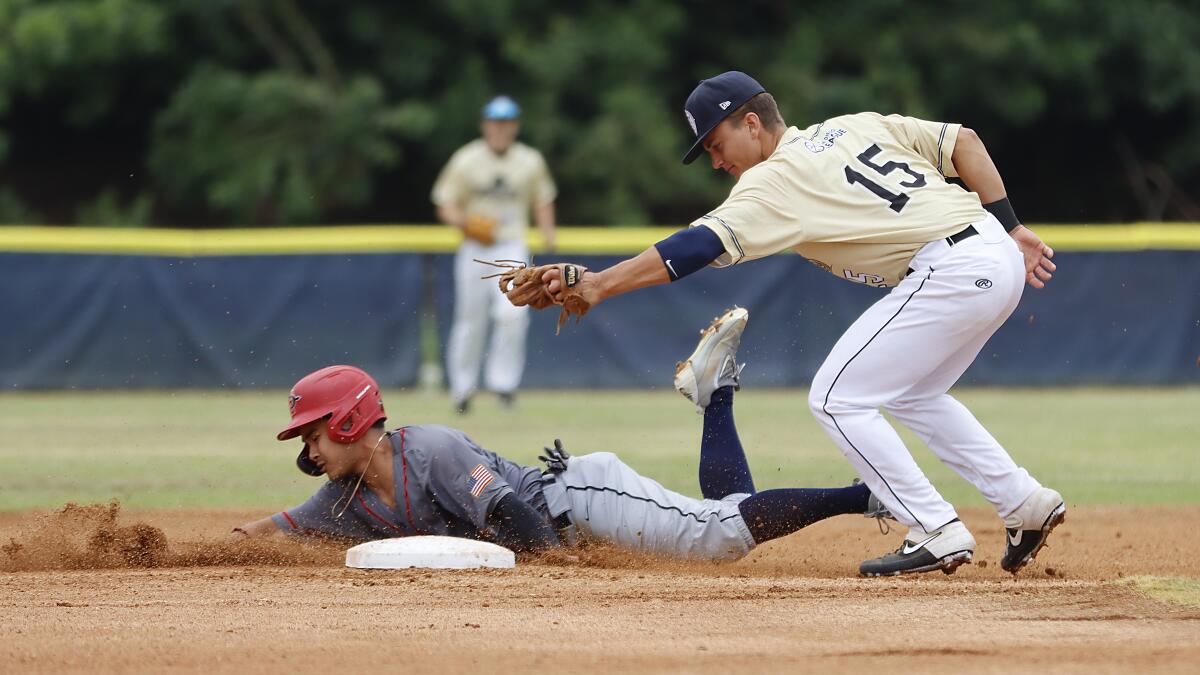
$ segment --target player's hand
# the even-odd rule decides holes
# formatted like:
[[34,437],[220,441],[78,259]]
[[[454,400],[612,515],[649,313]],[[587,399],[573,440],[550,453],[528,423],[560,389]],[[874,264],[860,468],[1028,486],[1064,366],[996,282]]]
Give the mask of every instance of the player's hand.
[[1056,266],[1051,259],[1054,255],[1053,249],[1044,243],[1036,233],[1022,225],[1018,225],[1010,234],[1018,245],[1023,255],[1026,273],[1026,282],[1031,286],[1038,289],[1044,288],[1046,283],[1051,279]]
[[554,474],[561,473],[567,469],[568,462],[571,457],[564,447],[560,439],[555,438],[553,448],[545,447],[543,455],[539,455],[538,459],[542,460],[547,466],[547,470]]
[[[602,299],[601,293],[597,278],[597,272],[585,272],[580,278],[579,282],[574,287],[574,293],[583,299],[589,307],[598,304]],[[561,303],[564,299],[560,268],[554,267],[543,273],[542,280],[547,291],[555,301]]]

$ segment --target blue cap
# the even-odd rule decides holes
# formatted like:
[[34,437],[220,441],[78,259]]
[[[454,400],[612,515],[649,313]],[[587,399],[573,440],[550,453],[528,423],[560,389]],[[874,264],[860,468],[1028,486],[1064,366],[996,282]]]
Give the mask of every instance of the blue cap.
[[691,164],[703,151],[703,139],[731,113],[756,95],[766,91],[757,81],[744,73],[737,71],[729,71],[700,82],[689,96],[685,104],[685,115],[692,131],[696,134],[696,140],[683,159],[683,164]]
[[494,98],[485,105],[482,110],[482,117],[486,120],[510,120],[518,118],[520,114],[520,109],[517,103],[511,98],[507,96],[501,95]]

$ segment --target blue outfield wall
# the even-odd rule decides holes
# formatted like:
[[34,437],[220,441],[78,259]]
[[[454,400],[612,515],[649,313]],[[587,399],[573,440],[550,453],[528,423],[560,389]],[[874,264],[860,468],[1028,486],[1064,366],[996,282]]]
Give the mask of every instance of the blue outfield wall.
[[[717,313],[736,303],[752,313],[739,353],[749,364],[746,377],[757,386],[806,386],[832,346],[863,310],[887,291],[843,282],[794,255],[780,255],[720,270],[707,270],[670,285],[646,289],[605,302],[576,325],[568,324],[557,338],[553,333],[557,312],[537,312],[531,328],[526,387],[670,387],[675,363],[692,352],[699,330]],[[1027,288],[1017,310],[984,349],[961,383],[987,385],[1151,384],[1200,384],[1200,251],[1060,252],[1055,259],[1060,271],[1045,290]],[[581,264],[600,269],[620,261],[620,257],[574,256]],[[453,294],[447,289],[438,294],[439,317],[449,316]],[[439,275],[448,279],[451,261],[439,260]],[[439,320],[443,337],[449,321]]]
[[[186,256],[0,252],[0,382],[4,389],[256,388],[286,387],[310,370],[335,362],[358,364],[374,373],[385,386],[410,386],[418,379],[422,317],[434,316],[443,346],[452,312],[452,254],[441,253]],[[884,291],[841,282],[794,255],[781,255],[723,270],[707,270],[682,281],[611,300],[555,337],[556,310],[534,313],[524,387],[669,387],[674,364],[693,349],[698,330],[723,309],[736,303],[752,310],[741,354],[750,364],[746,378],[756,386],[804,386],[841,332]],[[1200,250],[1155,250],[1135,252],[1059,252],[1059,273],[1046,291],[1027,289],[1020,307],[990,342],[965,377],[963,383],[1013,385],[1200,383]],[[568,256],[596,269],[606,267],[624,256]]]
[[357,362],[388,383],[401,384],[414,381],[420,360],[417,352],[421,282],[420,254],[256,256],[182,258],[115,255],[27,254],[0,254],[0,315],[6,319],[0,337],[0,381],[6,390],[74,388],[92,389],[289,387],[300,375],[333,362]]

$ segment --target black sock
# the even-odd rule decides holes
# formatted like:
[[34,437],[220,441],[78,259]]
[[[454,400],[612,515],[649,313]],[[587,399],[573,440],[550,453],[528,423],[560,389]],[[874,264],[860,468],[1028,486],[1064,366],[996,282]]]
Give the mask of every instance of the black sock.
[[862,513],[866,511],[870,491],[864,484],[842,488],[822,489],[791,488],[767,490],[753,495],[739,504],[739,509],[755,541],[760,544],[775,538],[789,534],[816,522],[836,515]]
[[726,386],[718,389],[712,394],[709,405],[705,408],[699,472],[699,482],[703,496],[707,499],[722,499],[731,494],[754,493],[755,489],[749,467],[735,426],[733,412],[733,386]]

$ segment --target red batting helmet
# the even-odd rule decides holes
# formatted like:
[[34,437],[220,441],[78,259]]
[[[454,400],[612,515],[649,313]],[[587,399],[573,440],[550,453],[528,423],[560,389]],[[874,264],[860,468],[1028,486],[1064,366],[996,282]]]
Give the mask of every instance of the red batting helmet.
[[[326,417],[329,437],[340,443],[351,443],[361,438],[372,425],[386,417],[378,385],[374,379],[363,370],[350,366],[336,365],[320,369],[304,377],[295,384],[288,396],[292,423],[277,435],[278,440],[288,440],[301,434],[299,428]],[[308,475],[318,476],[325,473],[309,458],[307,443],[297,458],[297,466]]]

